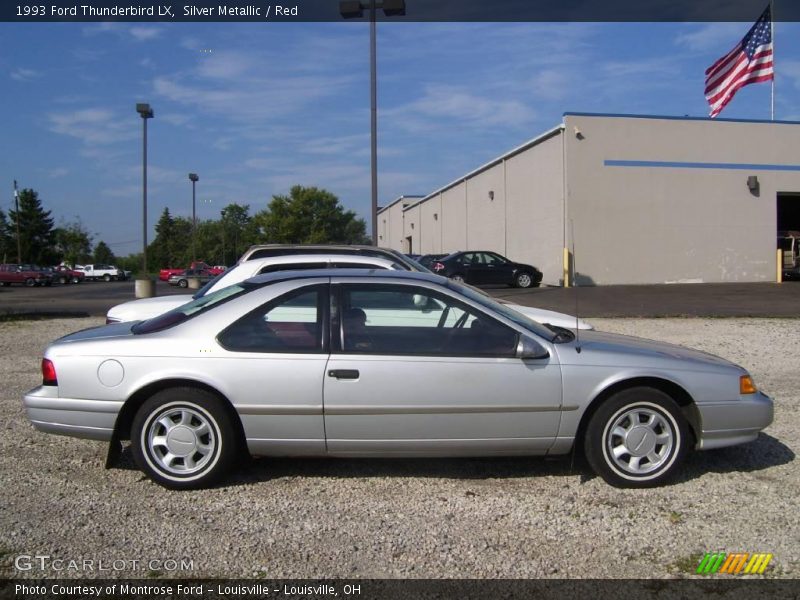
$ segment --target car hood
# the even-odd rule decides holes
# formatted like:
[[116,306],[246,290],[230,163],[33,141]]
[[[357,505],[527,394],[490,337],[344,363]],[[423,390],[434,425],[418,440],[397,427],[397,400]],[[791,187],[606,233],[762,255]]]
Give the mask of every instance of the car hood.
[[[573,364],[590,362],[595,365],[636,366],[652,366],[663,365],[665,360],[683,363],[684,367],[692,366],[697,367],[716,366],[739,367],[726,359],[701,351],[673,344],[636,337],[597,331],[581,331],[579,341],[556,345],[562,364]],[[580,354],[575,351],[576,344],[580,346]]]
[[130,321],[143,320],[151,318],[178,307],[189,302],[193,299],[192,295],[185,294],[147,298],[131,301],[115,306],[108,311],[107,318],[119,321]]
[[590,323],[571,315],[534,307],[532,307],[501,301],[506,306],[542,324],[550,324],[559,327],[571,329],[575,329],[577,325],[582,330],[592,330],[595,328]]

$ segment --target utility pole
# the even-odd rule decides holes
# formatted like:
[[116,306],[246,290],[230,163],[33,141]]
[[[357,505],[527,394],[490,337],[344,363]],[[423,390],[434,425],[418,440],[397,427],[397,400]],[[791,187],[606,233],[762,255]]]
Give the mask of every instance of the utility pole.
[[17,259],[17,263],[20,264],[22,263],[21,256],[21,242],[19,224],[20,215],[19,210],[19,195],[17,186],[17,182],[18,181],[14,180],[14,187],[16,226],[16,230],[17,252],[18,250]]

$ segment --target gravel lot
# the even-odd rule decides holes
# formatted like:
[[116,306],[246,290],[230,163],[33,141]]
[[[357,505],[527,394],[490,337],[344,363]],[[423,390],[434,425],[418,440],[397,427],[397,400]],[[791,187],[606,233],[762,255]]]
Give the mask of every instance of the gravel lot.
[[[0,426],[0,562],[5,576],[193,576],[487,578],[572,577],[688,577],[705,551],[773,552],[775,557],[767,574],[773,577],[800,577],[800,469],[795,457],[800,431],[799,321],[780,319],[592,319],[597,328],[660,339],[710,351],[748,367],[759,385],[776,401],[776,422],[751,445],[690,455],[679,481],[667,487],[640,491],[616,490],[590,474],[583,461],[568,459],[348,460],[257,459],[222,488],[197,492],[170,492],[150,482],[128,464],[104,471],[105,444],[36,433],[25,419],[20,396],[40,380],[38,364],[45,345],[60,335],[103,322],[94,318],[0,323]],[[120,572],[13,570],[14,556],[38,553],[65,560],[128,561]],[[147,567],[148,560],[191,558],[192,572]]]

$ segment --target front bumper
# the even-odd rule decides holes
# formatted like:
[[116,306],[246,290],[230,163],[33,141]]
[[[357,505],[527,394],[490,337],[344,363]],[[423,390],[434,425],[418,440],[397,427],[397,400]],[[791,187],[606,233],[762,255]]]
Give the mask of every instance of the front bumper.
[[123,402],[62,398],[58,396],[57,386],[38,386],[25,395],[23,401],[28,419],[38,431],[62,435],[105,441],[111,441],[117,417],[122,407]]
[[774,414],[773,402],[767,395],[759,392],[751,395],[743,396],[739,399],[725,402],[698,403],[697,408],[700,415],[702,426],[702,431],[695,448],[703,450],[725,447],[749,442],[756,439],[759,432],[772,423]]

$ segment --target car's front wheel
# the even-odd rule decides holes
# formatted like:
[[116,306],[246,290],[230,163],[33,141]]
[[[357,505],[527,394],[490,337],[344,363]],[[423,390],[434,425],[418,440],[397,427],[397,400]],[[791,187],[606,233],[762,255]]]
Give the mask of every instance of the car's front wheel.
[[182,279],[178,282],[179,287],[183,288],[187,288],[188,286],[188,280]]
[[238,450],[237,435],[233,422],[221,399],[207,391],[193,388],[170,388],[157,393],[145,402],[137,412],[132,425],[131,435],[132,451],[137,464],[151,479],[165,487],[173,489],[195,489],[212,485],[230,470]]
[[514,281],[514,285],[519,288],[527,288],[531,287],[533,283],[533,279],[530,274],[525,272],[520,272],[516,277]]
[[691,434],[686,420],[676,402],[666,394],[653,388],[637,387],[618,392],[603,403],[591,418],[586,431],[585,446],[586,457],[593,470],[612,486],[632,488],[657,486],[671,478],[689,450]]

